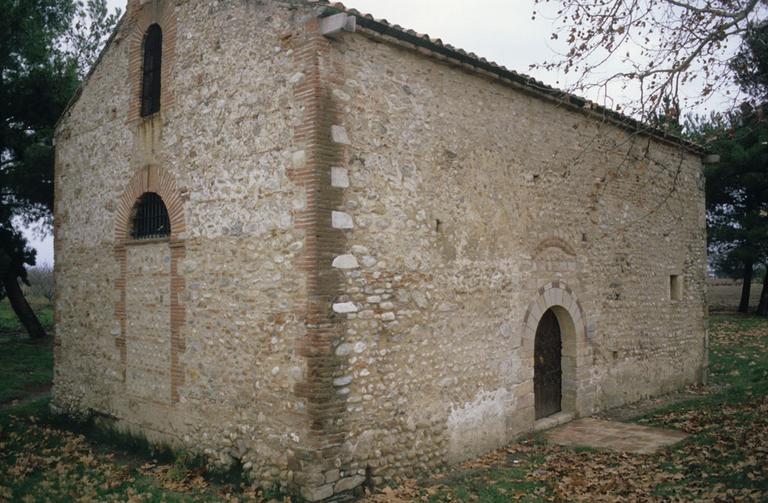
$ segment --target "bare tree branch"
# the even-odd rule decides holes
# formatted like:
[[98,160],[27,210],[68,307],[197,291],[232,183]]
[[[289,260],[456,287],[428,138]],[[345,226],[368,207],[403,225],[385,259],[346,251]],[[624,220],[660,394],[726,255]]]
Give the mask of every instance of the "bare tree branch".
[[[617,83],[624,92],[631,92],[635,97],[625,108],[625,112],[645,120],[658,116],[677,117],[682,106],[694,107],[707,101],[716,91],[729,97],[739,93],[731,61],[736,44],[750,27],[768,18],[768,0],[562,0],[558,2],[535,0],[537,8],[545,9],[554,4],[556,9],[552,40],[562,40],[566,48],[559,58],[532,66],[537,68],[575,76],[567,90],[580,93],[606,93],[610,84],[615,93]],[[607,69],[612,69],[608,76],[599,75]]]

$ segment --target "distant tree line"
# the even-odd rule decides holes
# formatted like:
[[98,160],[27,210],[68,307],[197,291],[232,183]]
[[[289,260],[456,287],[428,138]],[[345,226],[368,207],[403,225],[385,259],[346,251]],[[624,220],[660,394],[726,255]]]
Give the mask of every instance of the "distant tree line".
[[44,263],[28,269],[27,274],[29,285],[24,287],[23,290],[26,295],[30,295],[34,297],[46,299],[49,303],[53,301],[55,292],[54,285],[54,279],[53,268],[49,265]]

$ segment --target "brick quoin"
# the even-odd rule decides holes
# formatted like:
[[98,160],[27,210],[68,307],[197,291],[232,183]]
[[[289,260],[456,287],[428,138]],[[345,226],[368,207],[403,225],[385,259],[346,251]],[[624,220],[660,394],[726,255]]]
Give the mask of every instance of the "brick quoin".
[[303,69],[304,79],[295,88],[296,103],[304,110],[304,121],[294,129],[294,144],[297,151],[304,150],[305,162],[291,171],[290,176],[294,182],[306,188],[306,208],[295,215],[295,225],[305,231],[304,254],[298,258],[296,264],[306,275],[307,302],[305,315],[306,335],[297,348],[298,352],[307,362],[306,380],[295,385],[295,394],[306,403],[306,417],[310,433],[308,440],[298,449],[292,464],[297,473],[296,481],[308,498],[313,499],[311,493],[325,486],[327,491],[331,490],[323,477],[323,472],[336,468],[341,445],[345,437],[344,417],[346,406],[345,398],[336,392],[332,379],[341,375],[341,359],[334,354],[334,342],[343,337],[343,320],[332,312],[331,306],[342,292],[341,274],[331,266],[334,257],[344,253],[346,241],[344,231],[331,227],[331,213],[342,205],[342,189],[331,187],[331,167],[347,165],[345,147],[332,141],[331,127],[342,123],[342,117],[332,97],[330,85],[344,81],[340,78],[341,70],[332,64],[331,42],[319,33],[319,20],[313,19],[305,25],[305,30],[296,44],[294,58],[297,67]]

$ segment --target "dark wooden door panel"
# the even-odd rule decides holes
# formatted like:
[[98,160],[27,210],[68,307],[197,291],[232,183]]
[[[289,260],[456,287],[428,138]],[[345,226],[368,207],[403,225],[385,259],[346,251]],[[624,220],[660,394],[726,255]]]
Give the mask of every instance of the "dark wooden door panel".
[[535,418],[539,419],[556,413],[561,410],[562,387],[562,372],[561,368],[562,346],[560,328],[556,317],[552,311],[548,310],[544,315],[539,323],[535,337],[534,352],[534,386]]

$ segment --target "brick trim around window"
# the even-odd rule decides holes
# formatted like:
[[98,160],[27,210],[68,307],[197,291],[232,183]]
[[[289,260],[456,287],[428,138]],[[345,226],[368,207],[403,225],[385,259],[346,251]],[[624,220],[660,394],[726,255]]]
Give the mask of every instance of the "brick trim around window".
[[172,91],[172,79],[175,60],[175,50],[177,34],[174,2],[163,0],[144,1],[140,0],[129,0],[127,7],[126,20],[127,39],[129,47],[128,82],[130,93],[126,124],[131,125],[138,123],[141,118],[141,90],[143,74],[144,38],[149,27],[153,24],[158,24],[162,31],[162,55],[161,78],[160,112],[165,113],[173,106],[174,98]]
[[170,267],[170,336],[171,350],[170,361],[171,391],[171,402],[176,403],[179,399],[179,388],[184,384],[184,370],[179,356],[185,351],[185,342],[180,332],[186,320],[186,311],[181,299],[185,289],[185,281],[179,270],[179,264],[185,255],[185,241],[183,237],[186,229],[184,217],[183,200],[171,175],[157,165],[147,165],[136,172],[118,201],[115,220],[114,255],[119,267],[119,275],[116,281],[117,296],[114,309],[114,320],[119,333],[116,339],[116,346],[119,352],[121,376],[124,384],[127,364],[126,318],[127,244],[131,241],[130,230],[132,210],[137,200],[146,192],[153,192],[159,194],[167,208],[171,225],[171,232],[169,240],[171,262]]

